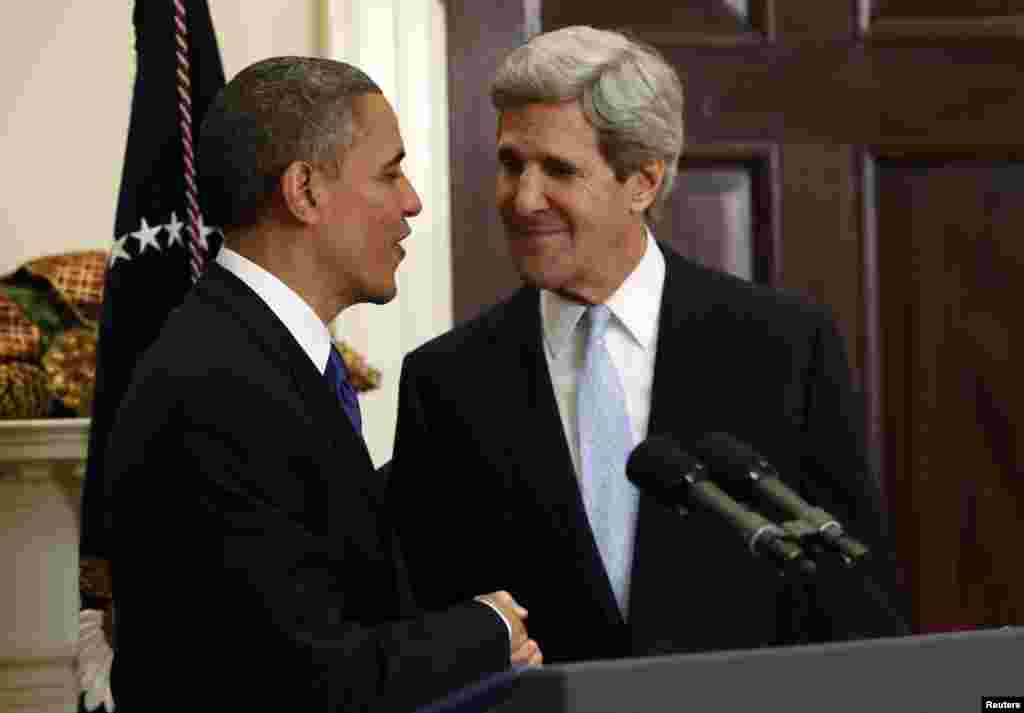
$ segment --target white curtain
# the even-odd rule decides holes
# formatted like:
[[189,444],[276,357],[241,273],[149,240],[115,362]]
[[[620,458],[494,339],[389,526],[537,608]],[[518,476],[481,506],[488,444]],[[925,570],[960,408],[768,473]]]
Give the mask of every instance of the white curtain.
[[376,466],[391,459],[396,418],[398,383],[402,358],[409,351],[452,326],[449,189],[448,118],[444,8],[440,0],[321,0],[321,50],[324,56],[352,63],[367,72],[381,87],[397,113],[407,153],[403,166],[424,203],[424,211],[410,222],[414,233],[403,243],[408,253],[397,273],[398,296],[387,306],[359,305],[346,310],[333,326],[336,335],[364,355],[369,363],[383,372],[380,389],[361,395],[366,440]]

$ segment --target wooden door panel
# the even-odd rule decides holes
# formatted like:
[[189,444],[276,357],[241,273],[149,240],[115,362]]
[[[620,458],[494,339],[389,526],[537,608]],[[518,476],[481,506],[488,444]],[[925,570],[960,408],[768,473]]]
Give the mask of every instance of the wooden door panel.
[[751,23],[764,15],[759,11],[764,3],[754,2],[754,18],[750,14],[751,8],[745,3],[731,3],[721,0],[694,0],[667,6],[657,3],[635,3],[627,13],[613,3],[571,2],[544,2],[541,14],[545,31],[572,25],[583,24],[598,28],[631,32],[641,36],[648,42],[667,43],[676,40],[691,40],[695,38],[720,41],[731,37],[750,40],[758,25]]
[[686,100],[685,117],[688,134],[700,141],[871,144],[886,141],[912,146],[964,144],[994,146],[1022,144],[1020,125],[1024,110],[1024,55],[1019,44],[1000,43],[990,46],[915,46],[913,63],[906,60],[906,47],[838,39],[829,43],[789,45],[783,43],[731,48],[688,46],[663,46],[663,54],[679,69],[684,81]]
[[688,149],[680,163],[679,177],[661,218],[654,226],[656,235],[669,243],[682,254],[703,264],[725,270],[743,278],[766,284],[775,283],[779,249],[778,206],[774,199],[778,194],[778,153],[774,145],[702,145]]
[[680,253],[702,264],[721,269],[748,280],[753,279],[754,252],[752,223],[753,195],[751,171],[743,165],[722,165],[705,168],[692,168],[684,165],[677,178],[677,184],[664,218],[654,229],[656,236],[672,245]]
[[973,0],[966,2],[959,0],[876,0],[871,3],[872,8],[871,13],[874,18],[982,18],[1003,17],[1015,14],[1024,14],[1024,0]]
[[1003,40],[1017,40],[1024,36],[1024,0],[980,0],[968,3],[952,0],[937,3],[930,0],[860,0],[863,32],[873,41],[902,43],[910,45],[926,42],[974,44]]
[[781,149],[781,196],[782,228],[779,285],[804,295],[830,308],[837,319],[848,347],[855,386],[859,389],[862,382],[864,343],[864,307],[863,252],[856,150],[851,145],[830,143],[787,143]]
[[486,3],[486,17],[479,15],[481,5],[473,0],[446,0],[449,106],[453,119],[449,134],[452,232],[453,298],[454,322],[459,323],[475,316],[488,305],[513,293],[522,284],[507,254],[504,234],[494,202],[497,165],[495,145],[497,115],[489,98],[490,82],[503,56],[524,40],[530,27],[540,24],[531,3]]
[[904,157],[877,161],[879,298],[882,332],[886,457],[900,559],[906,564],[917,607],[918,628],[924,631],[1021,623],[1024,612],[1024,571],[1019,566],[1015,532],[1024,513],[1024,476],[1019,445],[1024,437],[1024,395],[1016,374],[1014,357],[1020,357],[1020,305],[1024,304],[1024,249],[1019,238],[1024,228],[1024,164],[970,160],[915,160]]

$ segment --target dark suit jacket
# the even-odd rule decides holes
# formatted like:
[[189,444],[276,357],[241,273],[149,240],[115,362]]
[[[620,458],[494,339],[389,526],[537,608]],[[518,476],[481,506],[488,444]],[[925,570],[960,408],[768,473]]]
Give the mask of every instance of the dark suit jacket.
[[529,610],[528,629],[550,662],[752,647],[906,632],[892,589],[876,486],[867,471],[859,429],[861,413],[852,394],[843,343],[826,312],[799,300],[696,265],[663,246],[667,267],[655,367],[649,434],[673,435],[684,448],[707,431],[728,431],[761,451],[807,499],[837,515],[850,533],[875,545],[880,563],[859,573],[823,575],[815,584],[781,579],[771,564],[751,556],[735,533],[709,513],[695,512],[685,518],[641,496],[628,625],[617,610],[583,508],[544,353],[538,290],[524,288],[504,303],[409,354],[403,365],[395,452],[389,490],[414,591],[424,605],[443,606],[476,591],[506,588]]
[[117,618],[115,695],[120,711],[149,710],[168,697],[204,710],[376,711],[409,709],[508,665],[509,645],[506,627],[488,606],[469,601],[442,613],[422,614],[407,609],[396,575],[393,531],[367,449],[310,359],[270,309],[240,279],[213,263],[139,364],[109,439],[108,474],[114,504],[111,523],[116,548],[112,562]]

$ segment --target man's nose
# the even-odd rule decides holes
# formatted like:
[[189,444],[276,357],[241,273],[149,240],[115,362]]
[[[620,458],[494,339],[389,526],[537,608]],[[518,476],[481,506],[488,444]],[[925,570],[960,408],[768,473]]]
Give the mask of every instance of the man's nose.
[[523,216],[544,210],[548,207],[545,195],[543,178],[532,170],[527,170],[522,173],[514,187],[515,192],[514,205],[517,212]]
[[407,189],[403,197],[403,214],[408,217],[416,216],[422,211],[423,207],[421,200],[411,182],[408,179],[405,181]]

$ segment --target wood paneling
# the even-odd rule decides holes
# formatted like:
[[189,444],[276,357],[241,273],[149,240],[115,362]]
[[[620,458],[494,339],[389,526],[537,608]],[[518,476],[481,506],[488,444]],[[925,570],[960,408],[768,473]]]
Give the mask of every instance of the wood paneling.
[[682,167],[663,226],[656,228],[656,235],[670,243],[677,251],[703,264],[723,270],[752,281],[754,258],[752,222],[752,173],[746,166],[724,164],[701,169]]
[[825,39],[844,39],[853,35],[858,27],[857,8],[852,2],[806,2],[802,0],[774,0],[772,10],[773,19],[778,39],[789,43],[807,41],[820,42]]
[[862,265],[863,255],[858,197],[859,184],[854,146],[834,143],[794,143],[784,145],[781,160],[782,249],[779,285],[795,291],[830,307],[837,318],[850,352],[850,359],[855,385],[859,388],[862,381],[864,337],[864,307]]
[[816,44],[769,44],[733,49],[690,47],[664,47],[666,56],[684,75],[688,100],[685,112],[687,132],[693,142],[764,142],[868,144],[886,141],[912,146],[964,144],[997,146],[1022,143],[1020,125],[1024,110],[1024,52],[1020,45],[1001,43],[991,46],[914,47],[913,61],[908,61],[906,48],[846,40]]
[[882,160],[877,161],[879,298],[883,360],[886,462],[896,512],[895,531],[901,560],[907,565],[921,631],[1023,623],[1024,614],[1024,574],[1015,545],[1017,525],[1024,513],[1024,467],[1019,447],[1024,437],[1024,393],[1015,374],[1015,358],[1020,356],[1019,304],[1024,304],[1024,249],[1019,237],[1024,228],[1024,164],[973,160]]
[[870,5],[872,17],[879,18],[980,18],[1024,14],[1024,0],[973,0],[966,2],[955,0],[860,0]]
[[[663,218],[654,228],[660,239],[665,239],[683,254],[707,265],[732,271],[736,261],[729,257],[746,248],[751,253],[743,262],[749,262],[750,270],[740,276],[765,284],[777,284],[780,251],[778,207],[777,203],[779,175],[777,146],[769,144],[699,144],[687,148],[680,163],[680,173],[700,174],[706,172],[743,173],[749,184],[748,208],[751,224],[746,247],[737,246],[727,230],[722,211],[728,210],[723,200],[737,200],[737,196],[708,201],[707,197],[691,201],[683,179],[669,198]],[[714,245],[723,240],[733,244]]]
[[901,43],[909,45],[934,41],[946,45],[953,43],[975,43],[980,40],[1024,39],[1024,0],[978,0],[969,3],[957,2],[936,2],[925,0],[860,0],[863,29],[872,42]]
[[758,42],[771,35],[771,0],[751,0],[748,4],[748,14],[744,18],[727,3],[720,0],[699,0],[668,5],[657,3],[634,3],[625,14],[623,8],[612,3],[595,3],[584,0],[543,3],[542,16],[544,30],[549,30],[576,24],[585,24],[593,27],[626,31],[658,46],[677,45],[698,45],[729,46]]
[[507,256],[504,234],[495,206],[494,196],[497,165],[495,147],[497,117],[489,97],[490,82],[501,58],[526,39],[529,28],[539,26],[538,4],[529,0],[486,5],[486,17],[482,17],[477,3],[472,0],[445,0],[448,37],[449,104],[453,118],[450,130],[453,287],[454,322],[458,323],[475,316],[482,308],[511,293],[520,286],[520,280]]
[[988,18],[972,18],[880,19],[871,23],[867,29],[871,41],[875,43],[902,44],[929,42],[947,45],[951,43],[968,43],[979,40],[1024,40],[1024,15],[1011,16]]

